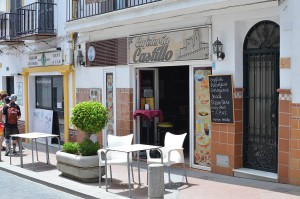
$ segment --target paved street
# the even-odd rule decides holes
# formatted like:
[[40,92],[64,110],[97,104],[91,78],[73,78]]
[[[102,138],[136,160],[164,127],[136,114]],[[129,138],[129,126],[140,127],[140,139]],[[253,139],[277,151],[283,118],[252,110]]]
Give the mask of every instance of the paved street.
[[77,199],[81,199],[81,197],[78,197],[74,195],[66,193],[50,187],[25,179],[9,173],[2,171],[0,171],[0,176],[1,181],[0,186],[0,198],[5,199],[3,198],[24,199]]
[[[113,166],[113,182],[108,181],[108,192],[105,191],[104,181],[100,189],[98,182],[94,183],[84,183],[62,176],[60,172],[56,169],[56,159],[55,152],[59,149],[54,147],[50,147],[50,165],[46,164],[45,146],[42,144],[38,144],[39,158],[38,162],[35,155],[36,168],[33,171],[31,162],[32,160],[30,145],[24,144],[25,148],[24,153],[24,168],[20,168],[20,161],[19,156],[12,156],[12,164],[10,164],[8,156],[4,156],[4,152],[2,152],[2,161],[0,161],[0,178],[2,183],[0,185],[0,199],[4,198],[21,199],[46,199],[50,198],[61,199],[76,198],[94,199],[98,198],[105,199],[124,199],[128,198],[128,190],[127,167],[122,165]],[[164,199],[260,199],[300,199],[300,187],[286,184],[274,183],[220,175],[205,171],[189,168],[187,172],[189,184],[186,184],[183,175],[183,171],[175,166],[171,171],[172,185],[170,190],[168,187],[167,180],[165,184],[166,188],[164,195]],[[132,198],[137,199],[147,199],[148,191],[148,187],[146,183],[146,164],[141,161],[141,180],[142,186],[132,182]],[[137,167],[134,163],[134,175],[137,180]],[[167,177],[167,172],[165,172],[165,180]],[[56,189],[50,188],[55,187]]]

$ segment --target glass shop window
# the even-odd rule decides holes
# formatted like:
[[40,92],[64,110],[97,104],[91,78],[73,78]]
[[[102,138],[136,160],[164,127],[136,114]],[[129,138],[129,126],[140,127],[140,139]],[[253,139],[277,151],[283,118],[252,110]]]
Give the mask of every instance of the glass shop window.
[[57,110],[62,110],[63,108],[63,77],[61,76],[56,76],[52,77],[46,76],[44,77],[36,77],[36,108],[44,109]]

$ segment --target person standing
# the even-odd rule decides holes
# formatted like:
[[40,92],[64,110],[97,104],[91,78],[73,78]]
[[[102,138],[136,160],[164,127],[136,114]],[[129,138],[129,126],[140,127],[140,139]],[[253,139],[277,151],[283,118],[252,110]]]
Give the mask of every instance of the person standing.
[[[1,90],[0,93],[0,118],[2,118],[2,110],[6,103],[5,104],[5,99],[7,96],[7,92],[5,90]],[[4,136],[4,122],[3,124],[2,120],[0,120],[0,151],[4,150],[2,149],[6,150],[7,149],[3,146]]]
[[[9,144],[10,139],[10,135],[15,134],[19,134],[18,125],[17,121],[20,119],[21,115],[20,107],[15,103],[17,100],[17,95],[13,94],[9,97],[10,103],[5,105],[3,109],[3,114],[2,118],[4,119],[5,133],[5,138],[6,146],[10,146],[10,142]],[[12,137],[13,143],[13,152],[14,154],[18,153],[16,151],[17,138]],[[6,151],[5,155],[7,156],[9,154],[10,150],[6,150]]]

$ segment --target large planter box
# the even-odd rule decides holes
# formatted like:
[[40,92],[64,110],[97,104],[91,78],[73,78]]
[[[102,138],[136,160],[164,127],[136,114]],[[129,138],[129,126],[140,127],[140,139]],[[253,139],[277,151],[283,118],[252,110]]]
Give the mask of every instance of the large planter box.
[[[98,182],[99,180],[99,160],[98,155],[92,156],[83,156],[71,154],[60,151],[59,150],[56,154],[57,165],[57,169],[62,172],[62,175],[82,182]],[[103,176],[105,171],[104,167],[102,167],[101,174],[103,174],[102,177]]]

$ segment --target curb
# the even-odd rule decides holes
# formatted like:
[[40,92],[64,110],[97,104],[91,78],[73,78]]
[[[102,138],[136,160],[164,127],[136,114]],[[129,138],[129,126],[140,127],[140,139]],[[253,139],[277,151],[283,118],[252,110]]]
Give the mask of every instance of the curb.
[[82,192],[75,191],[71,189],[66,188],[61,186],[41,180],[31,177],[27,175],[22,174],[8,169],[1,167],[0,166],[0,170],[17,176],[34,182],[44,185],[51,188],[71,194],[75,196],[87,199],[99,199],[98,197],[94,197],[86,194],[80,193]]

